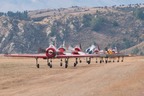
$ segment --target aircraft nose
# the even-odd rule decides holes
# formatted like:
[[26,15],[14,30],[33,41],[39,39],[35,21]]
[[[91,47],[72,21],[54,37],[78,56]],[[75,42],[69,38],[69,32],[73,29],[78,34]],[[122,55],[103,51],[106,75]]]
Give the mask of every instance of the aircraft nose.
[[53,50],[49,50],[48,53],[48,54],[52,55],[50,54],[53,54]]

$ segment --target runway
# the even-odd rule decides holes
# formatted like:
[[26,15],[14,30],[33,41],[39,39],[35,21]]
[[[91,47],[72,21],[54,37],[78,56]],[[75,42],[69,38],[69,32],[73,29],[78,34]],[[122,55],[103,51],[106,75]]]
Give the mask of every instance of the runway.
[[82,59],[83,62],[77,65],[77,67],[73,67],[74,58],[69,61],[69,65],[67,69],[63,68],[65,67],[60,67],[59,64],[60,60],[54,60],[53,63],[53,68],[50,69],[46,64],[46,60],[39,59],[40,67],[39,69],[36,68],[35,63],[35,59],[29,58],[14,58],[2,57],[1,55],[0,60],[0,96],[144,96],[144,57],[140,56],[134,57],[126,57],[124,61],[125,62],[121,62],[107,63],[109,64],[104,63],[100,64],[101,63],[95,63],[95,59],[92,59],[92,61],[90,65],[86,64],[85,59]]

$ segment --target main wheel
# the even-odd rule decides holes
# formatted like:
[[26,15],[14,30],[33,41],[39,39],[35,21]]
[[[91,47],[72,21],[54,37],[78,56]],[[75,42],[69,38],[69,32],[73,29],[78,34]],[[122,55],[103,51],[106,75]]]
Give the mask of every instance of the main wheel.
[[102,60],[100,60],[100,63],[102,63]]
[[38,69],[40,67],[38,63],[36,66]]
[[65,64],[65,68],[69,67],[68,66],[68,64]]
[[48,65],[51,69],[52,68],[52,64],[48,63]]
[[78,64],[74,63],[74,67],[76,67],[76,65]]
[[90,64],[90,61],[87,61],[88,64]]
[[106,61],[105,59],[105,63],[108,63],[107,59]]
[[61,61],[60,66],[62,66],[62,62]]
[[46,64],[50,67],[51,64],[50,63]]
[[49,67],[52,68],[52,64],[51,63]]

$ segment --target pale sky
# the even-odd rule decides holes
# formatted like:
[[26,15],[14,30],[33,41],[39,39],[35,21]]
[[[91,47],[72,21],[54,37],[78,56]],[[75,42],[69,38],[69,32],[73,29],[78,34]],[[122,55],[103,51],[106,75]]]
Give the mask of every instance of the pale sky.
[[124,4],[126,5],[129,4],[144,3],[144,0],[0,0],[0,12],[15,11],[13,12],[19,11],[30,10],[45,9],[49,8],[52,9],[57,8],[55,9],[60,8],[65,8],[73,6],[79,6],[90,7],[105,6],[119,5]]

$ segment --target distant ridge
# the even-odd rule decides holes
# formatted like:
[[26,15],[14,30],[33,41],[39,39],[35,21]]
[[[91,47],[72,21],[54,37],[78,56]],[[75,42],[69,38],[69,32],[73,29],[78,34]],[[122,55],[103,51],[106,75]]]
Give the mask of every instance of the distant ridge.
[[[88,48],[91,44],[95,43],[99,45],[102,50],[106,47],[112,48],[117,47],[120,51],[134,46],[144,41],[143,35],[144,21],[142,16],[144,15],[141,10],[144,9],[144,4],[135,4],[133,5],[124,6],[126,5],[106,7],[108,6],[100,7],[85,7],[73,6],[69,8],[49,9],[39,10],[33,11],[17,12],[15,13],[11,12],[0,14],[0,53],[36,53],[40,47],[47,48],[52,41],[57,41],[57,48],[61,45],[63,41],[66,41],[66,45],[76,45],[81,42],[84,49]],[[131,51],[126,51],[129,53],[139,54],[143,55],[143,48],[137,48]],[[141,12],[140,14],[139,16],[139,12]]]
[[141,43],[134,46],[125,50],[122,50],[122,52],[134,54],[140,55],[144,55],[144,41],[142,42]]

